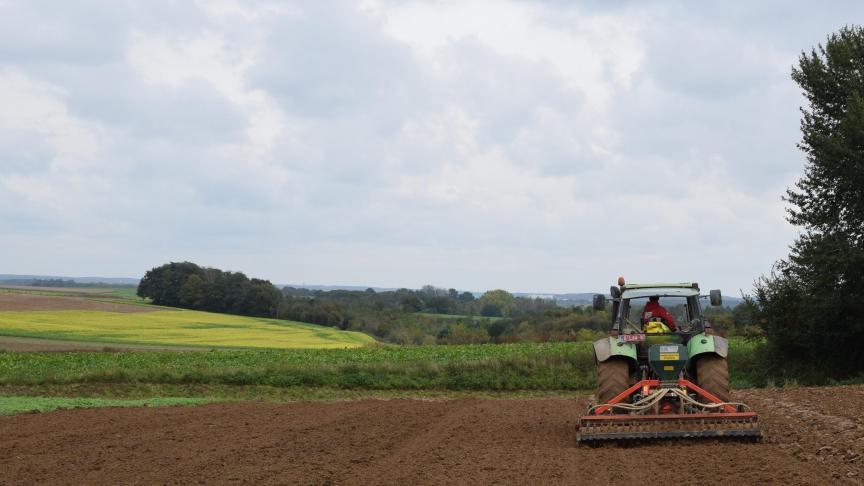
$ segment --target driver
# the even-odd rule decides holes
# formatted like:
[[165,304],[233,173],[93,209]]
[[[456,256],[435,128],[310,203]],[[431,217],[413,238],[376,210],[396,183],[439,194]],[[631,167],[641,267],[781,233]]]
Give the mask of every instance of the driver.
[[659,303],[659,296],[651,296],[643,311],[642,318],[643,325],[649,322],[653,318],[660,318],[666,323],[673,332],[676,330],[676,325],[672,314]]

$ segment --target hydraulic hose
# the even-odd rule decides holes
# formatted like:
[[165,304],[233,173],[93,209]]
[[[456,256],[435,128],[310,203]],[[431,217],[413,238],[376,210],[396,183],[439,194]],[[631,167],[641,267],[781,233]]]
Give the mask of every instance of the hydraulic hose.
[[599,408],[618,409],[638,413],[652,407],[658,403],[670,393],[679,397],[686,403],[697,408],[713,410],[724,407],[731,406],[748,410],[751,408],[745,404],[737,402],[703,403],[696,400],[691,397],[685,392],[679,389],[673,388],[658,388],[649,395],[632,404],[623,403],[595,405],[589,408],[588,413],[590,414]]

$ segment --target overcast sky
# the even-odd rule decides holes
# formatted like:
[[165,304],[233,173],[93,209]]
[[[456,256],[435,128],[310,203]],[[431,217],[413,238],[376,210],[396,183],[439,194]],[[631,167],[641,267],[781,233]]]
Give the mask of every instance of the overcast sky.
[[863,2],[698,2],[554,1],[351,2],[187,1],[72,1],[0,0],[0,273],[136,277],[164,262],[188,260],[277,282],[419,287],[425,283],[480,291],[493,288],[537,292],[593,291],[607,288],[621,273],[631,280],[692,280],[736,294],[785,255],[797,231],[785,222],[782,192],[802,173],[804,158],[797,148],[801,94],[788,75],[799,54],[844,25],[862,22]]

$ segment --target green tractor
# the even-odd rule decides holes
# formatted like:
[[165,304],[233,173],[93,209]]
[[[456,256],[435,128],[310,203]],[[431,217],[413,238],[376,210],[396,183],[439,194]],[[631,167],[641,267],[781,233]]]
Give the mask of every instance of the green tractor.
[[[578,441],[594,443],[607,440],[707,437],[761,437],[757,415],[745,405],[731,401],[727,362],[728,340],[716,334],[702,312],[702,300],[707,296],[713,306],[723,305],[720,290],[713,290],[706,296],[702,296],[697,283],[627,284],[619,277],[619,285],[610,289],[612,300],[612,328],[609,336],[593,343],[597,366],[597,401],[580,420]],[[600,310],[607,308],[605,295],[594,295],[594,308]]]

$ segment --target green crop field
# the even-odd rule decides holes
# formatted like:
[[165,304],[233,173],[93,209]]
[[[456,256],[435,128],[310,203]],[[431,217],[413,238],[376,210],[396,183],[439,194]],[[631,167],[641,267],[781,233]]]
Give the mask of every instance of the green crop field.
[[[151,352],[97,353],[0,353],[0,386],[36,386],[90,384],[132,385],[151,384],[178,386],[199,385],[222,387],[251,386],[386,390],[466,390],[483,391],[552,390],[592,391],[595,385],[595,366],[591,344],[586,342],[566,343],[535,343],[435,346],[383,346],[348,349],[301,349],[277,351]],[[741,348],[734,341],[730,350],[731,383],[737,387],[766,385],[767,379],[758,360],[759,350],[742,342]]]
[[415,346],[382,346],[351,349],[299,349],[276,351],[150,352],[92,353],[0,353],[0,385],[32,385],[86,383],[138,383],[325,387],[365,389],[530,390],[588,389],[593,386],[593,356],[589,343],[522,343],[498,345]]
[[128,313],[82,310],[60,310],[56,311],[0,311],[0,335],[94,342],[216,347],[263,348],[340,348],[364,346],[375,342],[373,338],[364,334],[298,322],[237,316],[185,310],[167,310],[150,312]]

